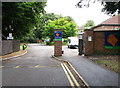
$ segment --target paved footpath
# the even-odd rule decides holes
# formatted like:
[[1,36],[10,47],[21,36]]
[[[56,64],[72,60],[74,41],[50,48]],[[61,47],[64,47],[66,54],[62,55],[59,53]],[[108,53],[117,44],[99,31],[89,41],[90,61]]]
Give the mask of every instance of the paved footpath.
[[118,87],[119,84],[119,88],[120,87],[119,83],[120,85],[120,79],[117,78],[120,78],[120,75],[119,75],[116,73],[110,70],[104,68],[98,65],[87,59],[86,58],[85,56],[81,56],[77,55],[76,51],[74,50],[73,49],[71,54],[71,49],[67,49],[66,47],[63,47],[64,53],[62,57],[60,57],[60,59],[69,61],[77,71],[83,78],[88,84],[90,86],[97,86],[95,87],[101,86],[105,86],[103,87],[108,86],[110,86],[110,88],[112,87],[115,88],[116,85]]

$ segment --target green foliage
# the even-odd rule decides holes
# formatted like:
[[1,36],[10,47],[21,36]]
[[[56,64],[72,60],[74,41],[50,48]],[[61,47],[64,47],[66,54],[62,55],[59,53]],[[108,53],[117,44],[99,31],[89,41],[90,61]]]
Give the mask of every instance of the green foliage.
[[51,42],[54,38],[54,29],[62,29],[62,37],[65,38],[72,36],[75,36],[76,34],[77,29],[76,31],[76,25],[72,18],[67,16],[68,17],[63,17],[58,19],[52,20],[54,21],[50,20],[49,19],[48,24],[45,25],[45,30],[43,32],[43,37],[46,38],[44,37],[49,37],[51,40]]
[[115,14],[115,12],[118,12],[120,15],[120,1],[118,2],[105,2],[101,4],[105,7],[102,9],[102,11],[107,13],[108,14]]
[[62,41],[67,43],[68,42],[68,38],[64,38],[64,41]]
[[36,38],[41,39],[42,39],[42,35],[43,37],[42,33],[45,29],[45,25],[47,25],[50,19],[52,21],[56,19],[62,18],[62,16],[61,15],[57,15],[53,13],[47,13],[43,14],[40,18],[40,21],[36,28],[36,29],[33,30],[33,32]]
[[67,45],[68,41],[68,38],[64,38],[64,40],[62,42],[63,45]]
[[54,45],[54,42],[46,42],[46,45]]
[[2,20],[3,25],[2,23],[2,29],[3,35],[7,37],[8,35],[8,33],[13,33],[14,38],[16,39],[20,39],[27,35],[27,33],[28,35],[33,28],[34,30],[35,25],[36,27],[40,21],[40,17],[42,13],[43,15],[44,11],[44,8],[46,4],[46,2],[3,2],[2,5],[2,13],[3,17]]
[[36,43],[37,38],[36,37],[34,33],[34,30],[30,30],[30,31],[27,35],[22,37],[20,40],[20,42],[25,43]]
[[[108,14],[115,14],[117,11],[119,15],[120,13],[120,1],[118,0],[119,1],[114,0],[110,2],[111,1],[107,2],[105,1],[107,0],[97,0],[99,2],[100,2],[100,4],[104,6],[102,10],[104,12]],[[89,0],[83,1],[85,0],[81,0],[75,5],[80,8],[81,8],[85,6],[85,7],[89,7],[91,4],[92,3],[90,2],[95,3],[96,1],[96,0],[94,0],[94,2],[91,2],[93,1],[93,0]]]
[[[68,41],[68,39],[66,38],[62,38],[65,40],[62,41],[62,45],[66,45]],[[54,42],[46,42],[46,45],[54,45]]]
[[54,42],[50,42],[49,45],[54,45]]
[[84,25],[85,29],[89,29],[91,27],[95,26],[94,21],[92,20],[88,20],[86,24]]

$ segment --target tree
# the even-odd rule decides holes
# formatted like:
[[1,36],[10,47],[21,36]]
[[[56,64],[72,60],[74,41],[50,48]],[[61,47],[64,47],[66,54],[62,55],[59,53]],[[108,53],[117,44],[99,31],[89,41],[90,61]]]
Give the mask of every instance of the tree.
[[[116,0],[111,2],[106,2],[106,0],[95,0],[93,1],[93,0],[86,0],[86,1],[85,0],[81,0],[76,4],[77,7],[82,8],[83,6],[89,7],[90,6],[90,2],[92,2],[95,3],[96,1],[99,1],[101,3],[101,5],[103,5],[105,7],[102,9],[102,12],[108,13],[107,14],[115,14],[115,12],[118,12],[118,14],[120,14],[120,1],[119,0]],[[84,1],[85,1],[85,2]],[[116,2],[115,2],[116,1]],[[83,2],[84,2],[84,3]],[[85,3],[86,2],[86,3]]]
[[95,26],[94,21],[92,20],[88,20],[86,24],[83,26],[87,29],[89,29],[91,27]]
[[46,13],[44,14],[39,18],[41,19],[38,25],[33,32],[34,33],[36,38],[41,39],[42,39],[42,33],[45,29],[45,25],[47,25],[50,19],[52,21],[56,19],[63,18],[61,17],[63,16],[52,13]]
[[[76,34],[77,29],[76,31],[76,25],[74,21],[73,21],[71,17],[67,17],[63,17],[63,18],[56,19],[52,21],[50,19],[49,22],[45,27],[45,30],[43,32],[44,38],[50,38],[51,40],[51,42],[54,38],[54,29],[62,29],[62,37],[65,38],[72,36],[75,36]],[[69,18],[69,22],[68,19],[68,18]]]
[[42,33],[45,29],[45,25],[47,25],[49,20],[54,21],[52,20],[58,19],[63,17],[60,15],[59,15],[52,13],[45,13],[41,15],[39,19],[40,19],[40,20],[36,27],[33,28],[28,35],[27,35],[20,41],[24,42],[27,41],[31,42],[35,42],[37,40],[41,40],[43,37]]
[[113,14],[118,11],[118,14],[120,14],[120,1],[118,2],[108,2],[101,4],[104,5],[104,9],[103,7],[102,11],[107,13],[108,14]]
[[16,39],[20,39],[28,34],[29,34],[30,31],[34,29],[35,25],[36,27],[40,21],[40,17],[42,13],[43,15],[44,11],[45,13],[44,8],[46,4],[46,2],[3,2],[2,5],[2,16],[3,14],[2,23],[3,23],[2,28],[2,34],[7,37],[8,35],[8,33],[13,33],[14,38]]

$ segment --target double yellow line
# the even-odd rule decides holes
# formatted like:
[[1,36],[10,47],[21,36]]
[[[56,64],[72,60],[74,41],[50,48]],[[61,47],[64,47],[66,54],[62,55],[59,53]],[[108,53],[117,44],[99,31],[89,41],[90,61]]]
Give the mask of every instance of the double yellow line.
[[67,77],[69,82],[70,82],[70,85],[74,88],[75,88],[76,85],[77,87],[80,88],[80,85],[75,78],[69,69],[66,65],[65,63],[61,63],[61,65]]

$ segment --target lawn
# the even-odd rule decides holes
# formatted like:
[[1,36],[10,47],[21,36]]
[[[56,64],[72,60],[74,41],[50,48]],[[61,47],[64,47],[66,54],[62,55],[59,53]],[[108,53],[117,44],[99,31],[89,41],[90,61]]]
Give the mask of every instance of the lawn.
[[95,63],[97,63],[102,66],[112,70],[116,72],[120,73],[120,71],[118,69],[118,61],[112,60],[95,60]]

